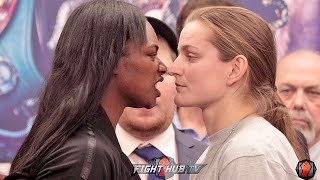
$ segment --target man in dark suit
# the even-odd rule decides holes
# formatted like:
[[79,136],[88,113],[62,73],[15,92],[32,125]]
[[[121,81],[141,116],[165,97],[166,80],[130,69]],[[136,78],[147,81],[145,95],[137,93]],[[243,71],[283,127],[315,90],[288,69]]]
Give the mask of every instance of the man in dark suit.
[[[174,97],[176,93],[175,81],[174,77],[167,75],[163,75],[164,81],[157,84],[157,87],[161,93],[161,95],[157,100],[157,104],[153,109],[137,108],[126,108],[120,118],[116,131],[117,136],[122,150],[129,158],[133,164],[148,164],[151,159],[164,156],[180,164],[194,164],[206,148],[207,145],[194,139],[190,135],[180,132],[172,123],[173,116],[176,111],[176,107],[174,103]],[[161,21],[157,19],[148,17],[148,20],[155,30],[159,40],[159,47],[158,54],[150,54],[150,56],[157,56],[169,69],[177,55],[177,40],[175,35],[169,27]],[[178,180],[189,180],[189,174],[175,174],[169,179]],[[145,179],[159,179],[153,174],[139,174],[142,180]]]

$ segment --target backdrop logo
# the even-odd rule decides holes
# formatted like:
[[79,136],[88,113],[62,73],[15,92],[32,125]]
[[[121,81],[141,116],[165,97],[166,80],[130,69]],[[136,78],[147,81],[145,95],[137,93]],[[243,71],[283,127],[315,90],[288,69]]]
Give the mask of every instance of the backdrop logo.
[[299,177],[303,179],[308,179],[312,178],[315,174],[317,169],[313,161],[311,161],[307,159],[304,160],[300,161],[299,161],[296,168],[296,171]]
[[167,156],[160,156],[162,157],[155,158],[149,161],[149,164],[134,164],[134,167],[133,174],[137,173],[140,174],[145,174],[154,175],[159,178],[163,180],[167,179],[171,177],[175,174],[198,174],[203,167],[207,164],[176,164],[174,160],[174,159],[171,158]]
[[5,28],[10,20],[13,13],[16,7],[17,1],[18,0],[1,0],[0,3],[0,35]]

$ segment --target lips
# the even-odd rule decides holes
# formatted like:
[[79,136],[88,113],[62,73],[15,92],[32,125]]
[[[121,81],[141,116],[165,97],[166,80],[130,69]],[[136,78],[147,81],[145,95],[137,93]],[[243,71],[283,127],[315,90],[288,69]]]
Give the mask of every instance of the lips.
[[308,122],[307,122],[303,119],[293,118],[292,121],[293,124],[295,124],[307,127],[308,126]]
[[184,87],[187,87],[185,86],[180,83],[175,83],[177,92],[179,93]]
[[[157,97],[160,97],[161,95],[160,91],[155,87],[157,95]],[[155,84],[159,83],[158,82],[161,82],[165,79],[161,76],[159,79]]]
[[139,112],[138,110],[139,114],[139,116],[151,116],[153,113],[152,109],[143,108],[139,108]]
[[183,83],[175,83],[176,86],[179,87],[177,86],[182,87],[187,87],[181,84]]
[[161,93],[156,87],[157,97],[160,97],[161,95]]

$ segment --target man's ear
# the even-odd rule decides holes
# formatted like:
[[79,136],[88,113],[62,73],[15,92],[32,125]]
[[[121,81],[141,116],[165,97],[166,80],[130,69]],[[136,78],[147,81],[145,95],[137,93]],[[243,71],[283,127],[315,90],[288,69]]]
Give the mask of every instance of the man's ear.
[[228,74],[227,81],[227,85],[231,86],[232,85],[237,82],[241,80],[244,76],[247,71],[248,67],[248,61],[246,57],[242,55],[238,55],[235,57],[229,62],[231,66],[230,71]]

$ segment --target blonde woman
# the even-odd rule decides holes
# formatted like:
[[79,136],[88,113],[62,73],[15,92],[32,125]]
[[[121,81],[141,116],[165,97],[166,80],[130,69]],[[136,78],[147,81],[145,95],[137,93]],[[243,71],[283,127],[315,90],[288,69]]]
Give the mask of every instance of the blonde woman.
[[198,162],[207,164],[200,173],[191,177],[191,179],[202,180],[202,179],[245,180],[299,179],[295,171],[298,160],[303,154],[284,106],[276,93],[275,82],[276,67],[277,61],[276,49],[273,35],[268,25],[262,18],[250,11],[239,7],[210,7],[196,10],[187,20],[186,24],[181,33],[178,48],[180,54],[168,72],[176,78],[177,94],[174,100],[178,106],[196,106],[201,108],[209,138],[210,144],[206,155],[201,156]]

